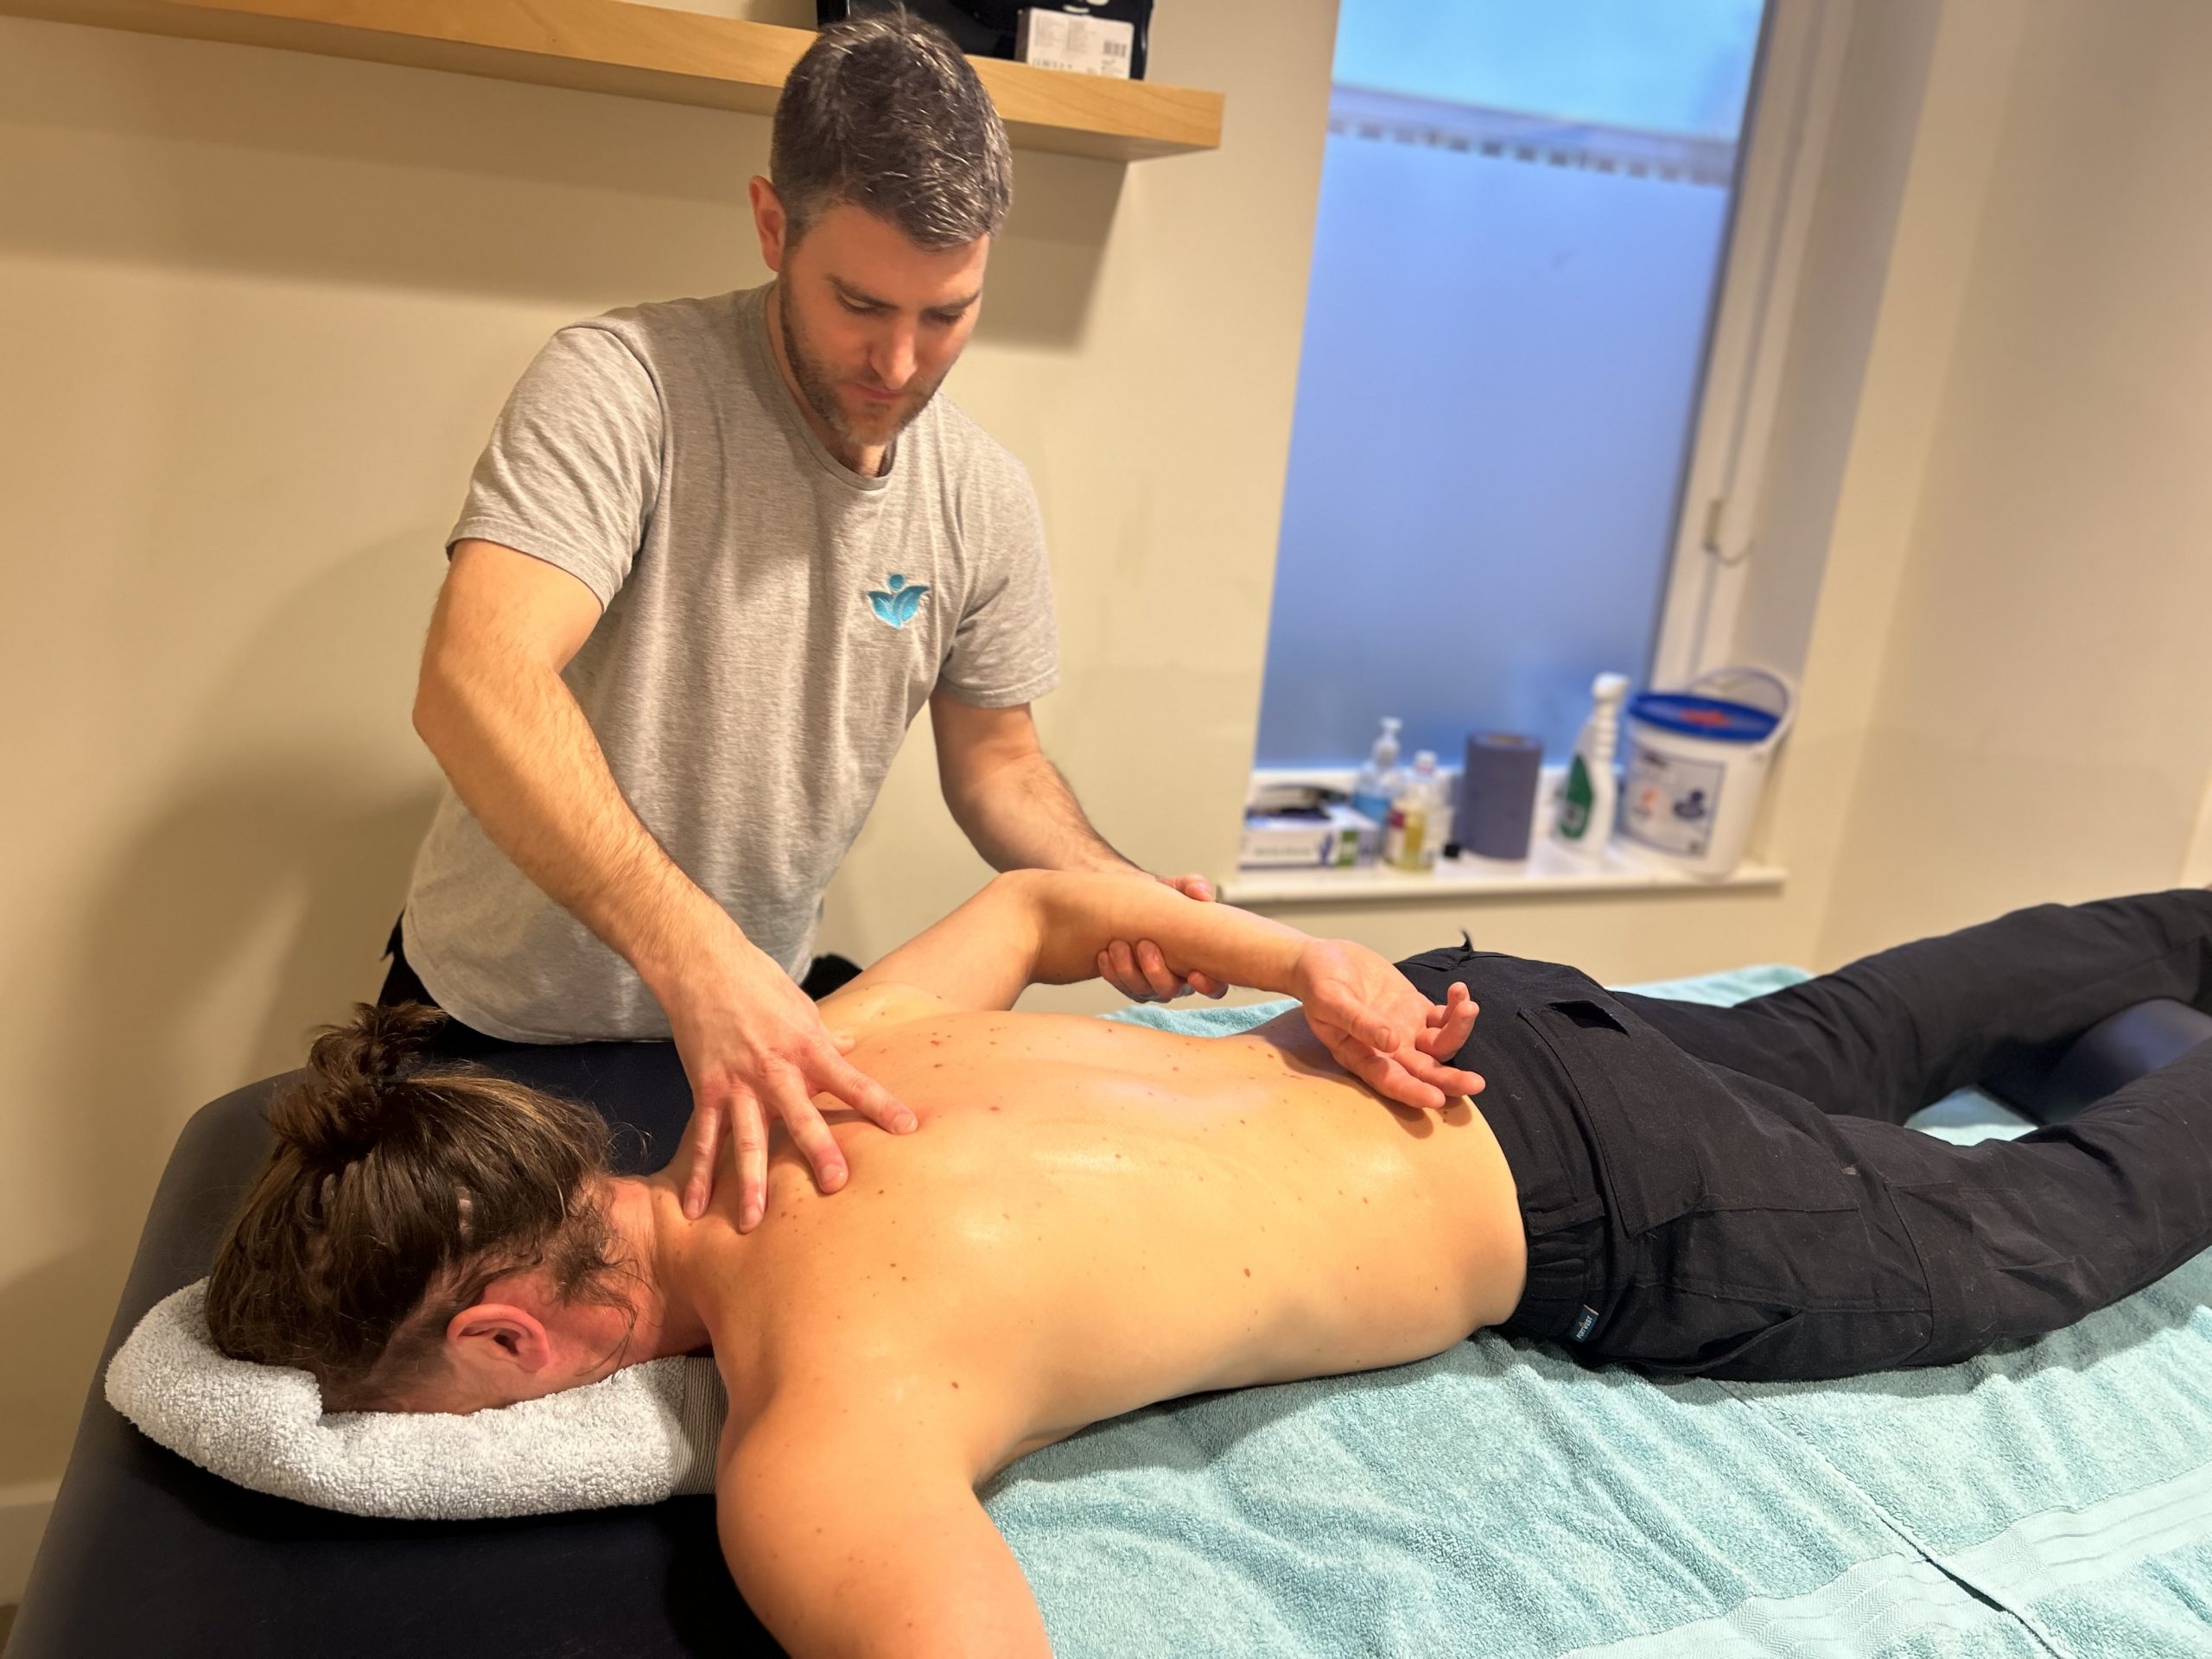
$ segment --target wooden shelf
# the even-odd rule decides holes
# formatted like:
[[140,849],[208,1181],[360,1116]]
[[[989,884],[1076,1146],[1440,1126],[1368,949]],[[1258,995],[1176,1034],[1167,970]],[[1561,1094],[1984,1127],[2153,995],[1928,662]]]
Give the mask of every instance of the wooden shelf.
[[[612,0],[0,0],[0,14],[93,24],[150,33],[242,43],[762,114],[770,112],[785,77],[813,37],[811,31]],[[995,59],[973,60],[1017,146],[1126,162],[1218,147],[1224,99],[1218,93],[1064,73]]]

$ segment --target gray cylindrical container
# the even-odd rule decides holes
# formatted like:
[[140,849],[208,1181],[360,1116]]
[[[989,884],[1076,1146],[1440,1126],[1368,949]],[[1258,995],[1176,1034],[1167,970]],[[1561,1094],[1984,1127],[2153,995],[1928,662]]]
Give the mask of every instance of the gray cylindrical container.
[[1455,839],[1465,851],[1484,857],[1518,860],[1528,856],[1543,748],[1539,739],[1518,734],[1482,733],[1468,737],[1454,827]]

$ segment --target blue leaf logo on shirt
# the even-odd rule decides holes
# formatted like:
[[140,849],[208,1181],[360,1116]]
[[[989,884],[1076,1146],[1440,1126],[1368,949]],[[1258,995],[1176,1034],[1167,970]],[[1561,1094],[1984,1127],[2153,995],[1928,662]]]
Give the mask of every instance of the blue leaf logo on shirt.
[[894,573],[887,577],[887,590],[868,590],[868,597],[874,614],[882,621],[895,628],[903,628],[915,615],[922,598],[929,590],[926,585],[909,582],[905,575]]

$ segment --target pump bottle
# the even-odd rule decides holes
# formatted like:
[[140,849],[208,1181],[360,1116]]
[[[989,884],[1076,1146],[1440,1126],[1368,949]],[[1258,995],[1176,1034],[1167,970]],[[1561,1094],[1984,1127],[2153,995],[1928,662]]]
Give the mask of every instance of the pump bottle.
[[1351,809],[1371,819],[1379,828],[1386,828],[1392,806],[1404,783],[1403,772],[1398,766],[1402,721],[1397,717],[1382,717],[1382,732],[1374,744],[1369,761],[1360,769],[1351,799]]

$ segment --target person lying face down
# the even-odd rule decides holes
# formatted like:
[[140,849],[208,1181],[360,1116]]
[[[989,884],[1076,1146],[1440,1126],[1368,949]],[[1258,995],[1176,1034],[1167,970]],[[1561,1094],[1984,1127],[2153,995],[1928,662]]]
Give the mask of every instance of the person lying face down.
[[[314,1370],[330,1408],[467,1411],[575,1386],[652,1356],[711,1347],[730,1399],[717,1467],[718,1528],[738,1587],[791,1652],[1049,1652],[1041,1615],[975,1488],[1017,1458],[1098,1421],[1183,1394],[1384,1366],[1431,1356],[1486,1325],[1657,1371],[1817,1377],[1960,1358],[1997,1339],[2051,1330],[2154,1279],[2212,1239],[2212,1045],[2139,1082],[2061,1129],[1963,1150],[1899,1127],[1918,1105],[2153,995],[2212,1004],[2212,895],[2196,892],[2024,912],[1725,1010],[1606,992],[1575,970],[1452,946],[1399,963],[1135,879],[1021,873],[1001,878],[822,1005],[856,1064],[914,1107],[922,1132],[892,1137],[856,1118],[832,1124],[853,1174],[840,1197],[819,1194],[798,1148],[772,1147],[767,1224],[744,1234],[723,1202],[687,1222],[671,1181],[608,1175],[603,1130],[585,1109],[422,1057],[429,1014],[378,1009],[317,1042],[310,1078],[271,1111],[279,1141],[221,1247],[207,1300],[211,1333],[226,1353]],[[1156,939],[1169,968],[1297,995],[1305,1007],[1241,1037],[1199,1039],[1079,1017],[1009,1012],[1027,984],[1087,977],[1107,940]]]

